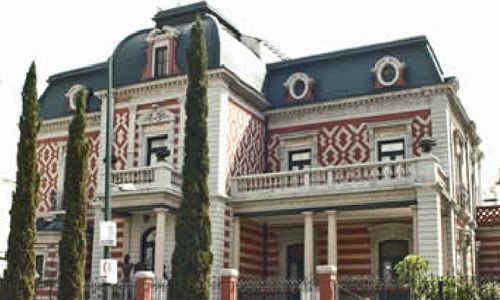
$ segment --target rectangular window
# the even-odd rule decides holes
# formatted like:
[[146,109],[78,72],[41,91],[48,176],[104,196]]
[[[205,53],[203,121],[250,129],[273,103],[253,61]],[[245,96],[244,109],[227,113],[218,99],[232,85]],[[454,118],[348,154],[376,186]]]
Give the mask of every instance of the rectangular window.
[[378,141],[378,161],[390,161],[404,159],[405,157],[405,150],[404,139],[399,139],[395,140]]
[[147,154],[147,165],[152,166],[157,165],[165,161],[170,155],[170,151],[168,148],[168,135],[163,135],[159,136],[151,137],[147,139],[147,147],[148,145]]
[[155,54],[154,52],[155,57],[154,76],[157,77],[163,77],[167,75],[166,69],[167,65],[166,63],[167,57],[167,47],[165,46],[166,47],[161,47],[155,48]]
[[312,159],[311,158],[311,149],[302,149],[304,150],[299,150],[289,151],[288,154],[288,158],[289,170],[302,170],[311,166]]
[[35,265],[35,269],[38,276],[40,277],[37,277],[41,279],[43,278],[44,268],[44,255],[36,255]]

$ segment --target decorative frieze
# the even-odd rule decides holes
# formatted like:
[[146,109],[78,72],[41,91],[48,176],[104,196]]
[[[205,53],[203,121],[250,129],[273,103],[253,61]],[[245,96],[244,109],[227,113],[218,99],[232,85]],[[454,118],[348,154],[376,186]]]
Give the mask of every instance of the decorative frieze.
[[[46,120],[42,120],[40,130],[40,135],[42,136],[49,133],[60,132],[64,135],[67,135],[68,128],[73,116],[68,116],[66,117]],[[87,129],[89,131],[93,131],[99,127],[101,118],[99,111],[95,113],[89,113],[86,115]]]

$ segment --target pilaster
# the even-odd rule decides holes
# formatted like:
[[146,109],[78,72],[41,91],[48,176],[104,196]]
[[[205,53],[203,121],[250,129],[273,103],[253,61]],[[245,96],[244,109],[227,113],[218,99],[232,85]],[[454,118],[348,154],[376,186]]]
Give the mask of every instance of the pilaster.
[[417,189],[417,195],[418,207],[417,211],[418,229],[418,243],[419,255],[428,260],[429,262],[429,271],[435,275],[443,275],[443,265],[441,231],[441,200],[439,195],[433,186],[423,186]]

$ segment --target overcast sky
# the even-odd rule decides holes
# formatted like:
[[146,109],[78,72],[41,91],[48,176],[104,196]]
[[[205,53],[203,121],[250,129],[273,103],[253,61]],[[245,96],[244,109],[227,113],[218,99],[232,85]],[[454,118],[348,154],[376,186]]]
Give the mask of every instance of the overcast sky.
[[[500,50],[499,37],[500,19],[495,1],[353,1],[336,1],[314,0],[303,1],[223,0],[214,0],[208,2],[244,33],[266,39],[292,58],[318,53],[419,35],[425,35],[429,38],[446,76],[458,76],[460,83],[459,95],[469,115],[477,124],[478,131],[483,140],[482,147],[486,157],[483,163],[483,187],[489,186],[493,181],[500,163],[500,136],[498,132],[500,108],[497,92],[500,67]],[[45,88],[47,79],[51,74],[103,61],[108,57],[118,42],[132,32],[153,26],[152,18],[159,8],[163,9],[195,1],[165,1],[153,0],[131,1],[108,1],[98,0],[76,1],[69,0],[33,1],[18,0],[14,1],[0,1],[0,36],[2,40],[0,54],[0,126],[2,141],[0,149],[0,178],[15,179],[16,163],[16,145],[19,138],[17,124],[21,106],[20,93],[27,69],[32,59],[37,62],[39,95]],[[10,194],[9,188],[0,181],[0,257],[6,248]]]

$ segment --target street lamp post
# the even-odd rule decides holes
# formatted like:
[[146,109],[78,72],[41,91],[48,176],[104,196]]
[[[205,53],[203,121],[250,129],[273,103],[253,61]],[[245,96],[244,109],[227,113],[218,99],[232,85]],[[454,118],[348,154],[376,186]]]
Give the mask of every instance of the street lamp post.
[[[116,49],[116,47],[112,54],[108,60],[108,84],[106,104],[106,131],[105,152],[105,156],[104,161],[105,165],[104,200],[104,221],[111,221],[111,173],[112,151],[113,130],[112,126],[113,122],[113,107],[112,103],[113,83],[113,68],[114,56]],[[110,258],[110,250],[109,246],[104,246],[104,258],[106,259]]]

